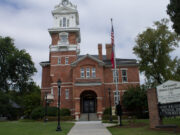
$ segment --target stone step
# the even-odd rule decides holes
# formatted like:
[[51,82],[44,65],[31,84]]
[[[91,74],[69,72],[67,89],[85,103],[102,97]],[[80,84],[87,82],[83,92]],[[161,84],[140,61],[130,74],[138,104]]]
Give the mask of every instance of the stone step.
[[[89,121],[99,121],[97,117],[97,114],[95,113],[89,113]],[[88,113],[82,113],[80,117],[79,121],[88,121]]]

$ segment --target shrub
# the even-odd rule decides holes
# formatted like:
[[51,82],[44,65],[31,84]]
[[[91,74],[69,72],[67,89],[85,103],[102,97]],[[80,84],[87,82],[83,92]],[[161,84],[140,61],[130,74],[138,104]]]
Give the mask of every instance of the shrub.
[[40,107],[35,108],[32,112],[31,114],[31,118],[35,120],[42,119],[44,116],[44,108],[40,106]]
[[[109,120],[110,118],[110,116],[108,115],[103,115],[102,120]],[[113,121],[114,120],[117,120],[117,116],[112,116]]]
[[48,107],[47,110],[47,116],[57,116],[58,108],[56,107]]
[[66,108],[62,108],[60,111],[60,115],[63,116],[71,116],[71,114],[70,110]]
[[[61,116],[60,119],[62,121],[73,121],[74,119],[74,117],[72,116]],[[58,117],[56,116],[48,116],[47,119],[48,117],[48,121],[57,121]]]
[[111,108],[106,108],[103,113],[103,115],[109,115],[111,110]]

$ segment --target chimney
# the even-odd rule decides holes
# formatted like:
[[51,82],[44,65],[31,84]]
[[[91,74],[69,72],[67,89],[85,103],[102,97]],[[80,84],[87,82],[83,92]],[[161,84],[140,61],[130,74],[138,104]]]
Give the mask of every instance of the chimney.
[[107,60],[111,60],[112,47],[112,45],[110,44],[106,44],[106,58]]
[[98,49],[99,59],[102,60],[103,60],[102,57],[102,44],[98,44]]

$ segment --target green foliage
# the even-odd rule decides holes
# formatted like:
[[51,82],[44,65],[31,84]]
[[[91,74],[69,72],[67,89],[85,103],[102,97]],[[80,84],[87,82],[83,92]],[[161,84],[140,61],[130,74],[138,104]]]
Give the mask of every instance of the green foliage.
[[147,111],[148,106],[147,104],[147,100],[146,89],[143,87],[138,86],[136,87],[132,87],[128,88],[126,92],[124,94],[122,99],[123,107],[129,111],[133,111],[135,114],[136,115],[139,117],[139,116],[143,116],[141,115],[146,111]]
[[34,85],[32,87],[31,85],[31,90],[32,92],[27,93],[24,97],[23,99],[24,111],[25,116],[29,118],[31,113],[33,110],[35,108],[39,106],[40,106],[41,97],[40,88],[38,86]]
[[[110,115],[103,115],[102,120],[109,120],[110,119]],[[114,120],[117,120],[117,116],[115,115],[116,116],[112,116],[113,121]]]
[[31,56],[24,50],[18,50],[14,45],[14,41],[9,37],[4,37],[6,38],[0,37],[0,90],[3,91],[8,92],[10,89],[18,91],[22,94],[26,92],[28,84],[31,82],[32,78],[31,78],[32,76],[36,71],[34,64],[31,59]]
[[36,108],[32,111],[31,116],[31,118],[35,120],[42,119],[43,118],[45,113],[44,112],[44,108],[40,106]]
[[[74,119],[74,117],[72,116],[62,116],[60,117],[61,121],[73,121]],[[58,117],[56,116],[57,117],[53,116],[49,116],[47,117],[48,121],[57,121]]]
[[70,116],[71,114],[70,110],[66,108],[62,108],[60,111],[60,115],[63,116]]
[[111,108],[106,108],[103,113],[103,115],[109,115],[111,111]]
[[8,116],[9,114],[9,110],[13,109],[12,108],[11,104],[10,104],[8,95],[0,91],[0,115],[3,116]]
[[176,76],[177,68],[178,67],[177,62],[177,58],[173,59],[171,59],[170,54],[178,45],[179,38],[176,33],[171,32],[168,27],[168,20],[163,18],[160,22],[158,21],[154,23],[154,28],[148,28],[143,32],[137,36],[136,43],[135,47],[133,49],[136,56],[138,57],[139,61],[140,72],[144,73],[147,80],[151,86],[152,87],[162,83],[170,79],[174,79],[174,76]]
[[48,107],[47,110],[47,115],[50,116],[57,116],[58,110],[58,108],[56,107]]
[[180,1],[178,0],[170,0],[170,3],[167,7],[167,12],[170,17],[172,22],[173,22],[173,28],[180,36]]

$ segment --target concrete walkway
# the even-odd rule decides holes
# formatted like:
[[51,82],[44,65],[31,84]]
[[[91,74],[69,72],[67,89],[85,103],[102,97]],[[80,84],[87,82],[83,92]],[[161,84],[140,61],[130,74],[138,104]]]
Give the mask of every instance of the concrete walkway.
[[68,134],[69,135],[112,135],[105,127],[101,122],[102,121],[91,121],[89,122],[76,122],[75,125]]

